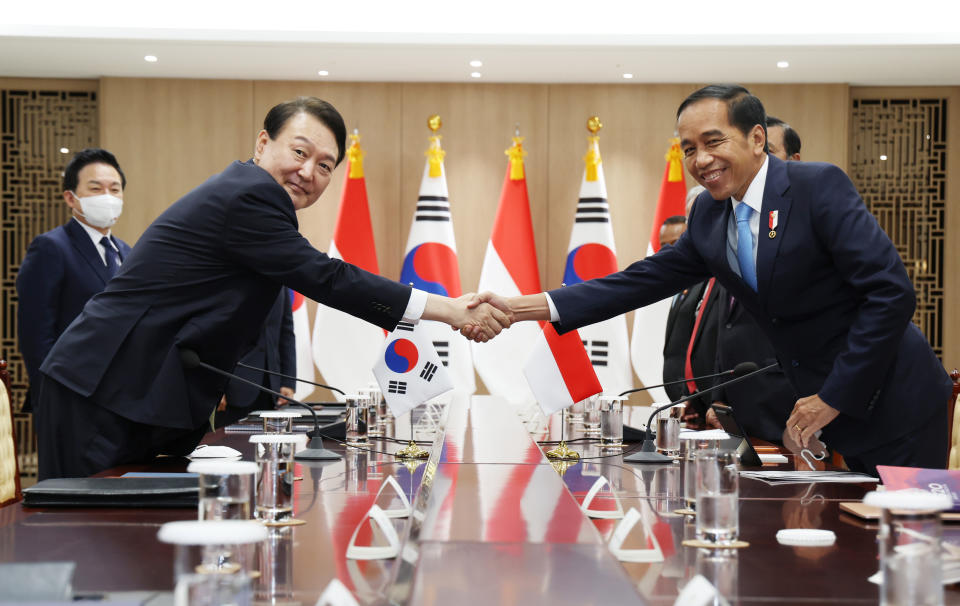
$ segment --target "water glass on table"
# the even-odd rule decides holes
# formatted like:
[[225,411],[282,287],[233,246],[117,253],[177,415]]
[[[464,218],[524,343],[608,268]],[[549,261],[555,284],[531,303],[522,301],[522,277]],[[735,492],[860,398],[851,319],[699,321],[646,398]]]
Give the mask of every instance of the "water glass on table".
[[618,448],[622,447],[623,441],[623,399],[615,396],[600,396],[599,399],[601,434],[600,444],[602,448]]
[[208,461],[192,461],[187,468],[188,472],[198,474],[199,485],[198,520],[247,520],[252,518],[254,503],[254,484],[258,465],[249,461],[226,461],[210,460]]
[[599,436],[601,431],[601,421],[600,414],[599,397],[595,395],[584,400],[584,423],[583,421],[585,435],[593,437]]
[[697,536],[699,540],[718,545],[731,545],[739,539],[739,457],[736,452],[723,450],[705,450],[696,453],[696,488]]
[[292,516],[292,494],[294,467],[294,455],[298,441],[302,443],[302,437],[290,434],[259,434],[250,437],[250,442],[256,445],[256,461],[259,468],[259,472],[256,489],[256,509],[255,517],[265,523],[275,523],[280,522]]
[[[226,520],[222,521],[186,521],[170,522],[163,525],[157,535],[160,541],[174,545],[174,606],[220,606],[224,604],[252,604],[251,572],[255,569],[256,545],[267,539],[267,528],[255,521]],[[228,561],[223,560],[228,553],[230,557]]]
[[365,447],[369,444],[368,437],[368,424],[369,400],[365,397],[358,394],[350,394],[345,396],[346,411],[345,432],[346,443],[350,446],[359,447]]

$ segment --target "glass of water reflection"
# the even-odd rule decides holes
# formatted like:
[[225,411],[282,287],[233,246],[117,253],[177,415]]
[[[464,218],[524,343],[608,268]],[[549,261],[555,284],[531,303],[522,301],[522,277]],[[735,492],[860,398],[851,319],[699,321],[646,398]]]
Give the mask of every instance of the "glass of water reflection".
[[199,484],[198,520],[248,520],[252,518],[254,502],[254,484],[258,465],[249,461],[228,461],[210,460],[208,461],[192,461],[186,471],[198,474]]
[[738,484],[739,474],[739,457],[736,452],[724,450],[701,450],[696,453],[696,532],[699,540],[720,545],[735,543],[739,536]]

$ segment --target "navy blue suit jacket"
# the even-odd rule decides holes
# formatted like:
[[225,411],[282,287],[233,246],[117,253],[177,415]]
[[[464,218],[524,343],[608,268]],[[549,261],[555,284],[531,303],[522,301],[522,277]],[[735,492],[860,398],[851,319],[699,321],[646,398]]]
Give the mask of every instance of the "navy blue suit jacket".
[[[281,373],[290,376],[296,376],[296,351],[292,317],[292,309],[288,289],[282,288],[262,327],[256,345],[242,356],[239,362],[253,367]],[[238,408],[248,408],[254,405],[261,392],[251,385],[240,381],[232,380],[227,385],[225,393],[228,406]],[[276,391],[283,387],[296,388],[296,381],[260,371],[238,366],[232,372],[250,381]],[[276,401],[275,397],[271,396],[271,400]]]
[[[780,443],[787,420],[798,398],[782,369],[778,367],[752,378],[718,390],[713,394],[713,400],[723,402],[733,408],[737,419],[748,435]],[[716,289],[717,304],[716,363],[716,372],[729,371],[742,362],[753,362],[762,367],[777,362],[776,353],[766,336],[752,316],[739,301],[730,302],[731,298],[724,288],[718,285]]]
[[222,396],[227,380],[206,369],[182,367],[180,348],[193,349],[205,363],[229,371],[256,342],[262,325],[283,284],[320,302],[392,331],[401,318],[409,299],[411,287],[374,275],[318,251],[299,233],[297,217],[289,195],[267,172],[250,162],[235,162],[173,204],[150,225],[107,288],[92,298],[48,355],[40,371],[74,392],[129,420],[156,426],[187,429],[203,427]]
[[[88,300],[95,294],[103,290],[109,280],[108,270],[94,244],[80,223],[72,218],[68,223],[38,236],[32,241],[20,266],[16,282],[18,297],[18,340],[31,383],[36,385],[37,373],[44,359],[60,335],[79,314]],[[119,251],[121,262],[126,259],[131,249],[125,242],[111,235],[111,239]]]
[[[887,443],[925,424],[935,412],[944,408],[951,382],[920,330],[910,322],[915,306],[914,290],[895,247],[866,208],[849,178],[837,167],[825,163],[783,162],[770,155],[763,197],[757,259],[758,291],[752,291],[730,267],[726,254],[728,220],[732,211],[730,200],[714,201],[706,191],[695,201],[686,231],[677,243],[612,275],[549,292],[561,317],[556,327],[561,333],[655,302],[711,275],[744,305],[770,340],[788,378],[799,397],[817,394],[841,414],[824,428],[824,440],[843,454],[851,457]],[[776,237],[767,237],[767,218],[772,210],[780,211]]]

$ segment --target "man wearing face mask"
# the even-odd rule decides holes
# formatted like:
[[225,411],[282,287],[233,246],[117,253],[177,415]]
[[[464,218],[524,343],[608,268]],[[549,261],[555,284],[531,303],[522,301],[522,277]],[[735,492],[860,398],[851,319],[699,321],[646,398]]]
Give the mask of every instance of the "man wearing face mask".
[[114,155],[103,149],[90,148],[78,152],[65,167],[63,181],[63,197],[73,216],[68,223],[38,236],[32,241],[22,262],[17,276],[19,344],[32,386],[38,385],[38,369],[59,336],[82,310],[88,299],[104,289],[130,251],[130,246],[111,234],[111,227],[121,214],[125,177]]

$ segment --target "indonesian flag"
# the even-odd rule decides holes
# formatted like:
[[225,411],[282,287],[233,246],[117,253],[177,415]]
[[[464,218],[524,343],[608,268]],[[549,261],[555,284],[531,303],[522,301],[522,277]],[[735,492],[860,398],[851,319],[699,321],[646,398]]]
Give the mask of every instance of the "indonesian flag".
[[[315,381],[314,365],[311,353],[311,344],[309,320],[303,295],[293,290],[288,290],[290,296],[292,312],[293,328],[295,339],[296,363],[296,376],[307,381]],[[314,386],[301,381],[296,381],[294,399],[302,401],[314,391]]]
[[[665,337],[666,321],[669,311],[671,298],[667,298],[635,311],[631,343],[631,354],[634,370],[644,385],[655,385],[663,382],[663,352]],[[666,156],[667,161],[651,230],[650,240],[647,249],[647,257],[659,250],[659,232],[664,221],[671,216],[684,215],[686,191],[682,163],[683,154],[680,149],[679,138],[671,140],[671,146]],[[648,390],[655,403],[669,400],[663,387]]]
[[[381,328],[338,310],[318,304],[313,331],[313,359],[327,383],[349,393],[355,393],[373,381],[370,371],[383,344],[384,332]],[[359,145],[359,135],[351,135],[352,144],[348,151],[347,175],[343,190],[332,240],[328,252],[329,256],[343,260],[373,273],[379,273],[374,239],[367,198],[363,169],[363,153]],[[339,401],[344,397],[334,392]]]
[[430,399],[454,388],[451,377],[426,334],[419,326],[404,322],[400,322],[387,338],[373,368],[373,372],[384,396],[386,403],[394,415],[398,417]]
[[542,322],[542,331],[535,344],[523,371],[529,386],[544,413],[550,415],[588,397],[601,392],[603,388],[577,331],[570,331],[561,336],[550,323]]
[[[541,293],[532,222],[524,171],[522,137],[513,137],[514,144],[507,152],[509,160],[498,208],[480,275],[478,292],[490,291],[506,297]],[[490,393],[517,404],[535,401],[534,394],[524,387],[522,368],[540,332],[535,323],[519,322],[486,343],[471,343],[475,367]]]
[[[585,168],[565,265],[563,283],[568,286],[584,281],[605,276],[618,270],[612,227],[602,164],[598,144],[598,135],[588,136],[589,144],[585,159]],[[633,388],[633,380],[630,364],[626,319],[624,314],[610,319],[583,327],[578,331],[604,391],[610,393],[617,393]]]
[[[443,161],[444,153],[440,146],[440,136],[430,136],[431,143],[423,173],[416,211],[410,229],[399,281],[428,292],[455,298],[462,294],[457,254]],[[463,394],[472,394],[477,390],[469,342],[451,330],[449,326],[440,322],[423,320],[418,324],[418,332],[431,341],[445,367],[449,370],[455,389]]]

